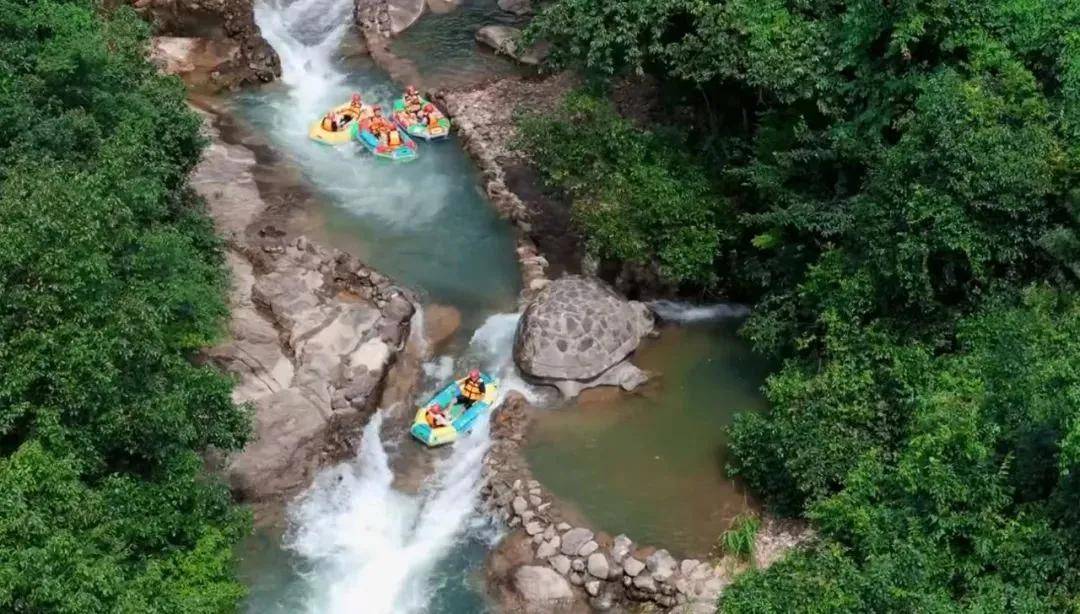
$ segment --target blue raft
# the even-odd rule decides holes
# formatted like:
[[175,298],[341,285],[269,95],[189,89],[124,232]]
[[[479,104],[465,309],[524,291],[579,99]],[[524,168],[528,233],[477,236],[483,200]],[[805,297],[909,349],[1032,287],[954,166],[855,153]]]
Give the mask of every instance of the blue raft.
[[395,147],[380,146],[377,137],[367,129],[361,129],[358,122],[354,122],[349,125],[351,135],[373,154],[377,157],[403,162],[414,160],[417,156],[417,147],[415,142],[406,132],[398,130],[402,140],[401,144]]
[[[459,435],[470,430],[478,418],[492,407],[497,399],[499,385],[498,380],[482,372],[481,379],[485,385],[485,395],[483,399],[474,403],[468,409],[455,402],[460,393],[460,387],[465,378],[454,381],[449,384],[417,410],[410,432],[413,437],[430,447],[440,446],[456,441]],[[437,403],[444,408],[450,407],[446,411],[449,421],[448,425],[436,427],[428,423],[428,409]]]

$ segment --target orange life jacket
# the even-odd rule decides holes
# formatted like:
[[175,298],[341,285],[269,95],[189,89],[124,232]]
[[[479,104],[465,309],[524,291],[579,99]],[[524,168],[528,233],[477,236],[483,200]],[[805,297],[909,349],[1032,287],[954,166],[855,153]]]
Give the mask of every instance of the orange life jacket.
[[463,396],[473,401],[478,401],[484,398],[484,392],[481,388],[482,380],[479,379],[475,381],[466,378],[461,385],[462,396]]
[[391,130],[389,133],[389,145],[393,147],[399,146],[401,143],[400,133],[396,130]]

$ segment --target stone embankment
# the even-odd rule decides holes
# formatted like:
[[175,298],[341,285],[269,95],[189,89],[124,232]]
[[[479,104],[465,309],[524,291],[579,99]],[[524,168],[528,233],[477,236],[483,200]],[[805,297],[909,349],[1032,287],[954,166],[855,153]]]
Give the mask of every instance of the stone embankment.
[[253,437],[244,450],[223,461],[225,472],[239,499],[257,504],[256,512],[273,506],[307,486],[318,468],[352,454],[366,420],[378,406],[387,377],[406,345],[415,308],[415,296],[347,254],[322,248],[302,237],[290,238],[265,222],[266,205],[253,176],[256,159],[248,148],[224,142],[208,117],[205,128],[211,143],[190,182],[208,204],[210,214],[228,247],[226,257],[232,274],[230,339],[206,355],[237,378],[233,399],[253,407]]
[[[719,595],[747,565],[728,555],[719,560],[679,559],[663,549],[638,545],[625,535],[611,536],[574,522],[542,485],[532,477],[520,451],[531,410],[523,397],[512,393],[492,420],[493,443],[484,461],[480,509],[512,530],[491,558],[491,582],[508,610],[531,612],[579,611],[583,603],[593,610],[602,611],[648,605],[681,614],[714,612]],[[757,538],[754,565],[762,569],[807,538],[810,532],[800,523],[767,518]]]
[[180,75],[190,87],[199,91],[214,92],[248,83],[268,82],[280,75],[281,69],[279,57],[262,36],[254,19],[253,0],[135,0],[131,3],[139,13],[150,22],[155,35],[151,47],[151,58],[163,72]]
[[354,6],[354,21],[364,30],[374,32],[383,37],[387,38],[398,35],[416,23],[428,8],[426,0],[356,0]]
[[539,208],[530,206],[508,186],[508,167],[521,160],[510,144],[515,136],[514,116],[518,108],[526,107],[536,111],[553,108],[576,81],[572,76],[560,76],[536,82],[513,79],[500,80],[479,89],[441,91],[432,95],[435,101],[453,120],[458,140],[480,169],[486,194],[501,216],[510,221],[516,229],[517,252],[523,280],[522,301],[528,301],[549,283],[547,272],[549,264],[536,243],[541,234],[534,220]]

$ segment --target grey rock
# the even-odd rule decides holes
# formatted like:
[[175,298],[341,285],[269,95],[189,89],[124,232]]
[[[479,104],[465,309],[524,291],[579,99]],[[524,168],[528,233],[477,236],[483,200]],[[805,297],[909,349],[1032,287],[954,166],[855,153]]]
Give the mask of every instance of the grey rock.
[[599,595],[600,589],[601,584],[599,580],[588,580],[584,585],[586,592],[591,596],[595,596]]
[[530,503],[534,506],[540,506],[542,502],[542,499],[538,496],[534,495],[530,495],[529,500]]
[[587,561],[587,569],[590,575],[602,580],[606,580],[610,572],[610,566],[606,556],[598,552],[596,552],[589,555]]
[[537,521],[528,522],[525,526],[525,530],[528,535],[533,536],[539,536],[539,534],[543,532],[544,528],[543,524]]
[[584,528],[575,528],[566,532],[562,537],[561,553],[572,556],[576,555],[582,546],[593,538],[593,532]]
[[582,586],[585,581],[585,576],[580,572],[574,572],[569,573],[569,580],[572,585],[577,586]]
[[614,538],[613,544],[611,552],[613,560],[616,562],[620,562],[629,555],[633,548],[633,542],[624,534],[620,534]]
[[680,571],[683,576],[689,577],[696,567],[698,567],[701,561],[694,559],[686,559],[681,562],[680,567]]
[[558,531],[563,532],[568,531],[572,528],[571,525],[565,522],[560,522],[556,527]]
[[542,542],[537,549],[536,554],[536,558],[541,559],[547,559],[557,554],[559,542],[557,537],[550,539]]
[[518,15],[524,15],[531,14],[533,10],[530,0],[498,0],[498,6],[501,10]]
[[634,577],[633,582],[633,586],[641,590],[649,592],[656,592],[656,583],[653,577],[647,573],[643,573]]
[[512,507],[515,513],[520,514],[528,509],[528,503],[523,497],[519,496],[513,499],[512,503]]
[[549,558],[548,562],[554,570],[560,574],[565,575],[569,573],[571,568],[571,562],[569,558],[560,554]]
[[653,578],[661,582],[667,581],[674,573],[676,569],[677,563],[667,550],[662,549],[657,551],[648,557],[645,562],[647,567]]
[[498,53],[506,55],[523,64],[536,66],[544,62],[548,53],[547,46],[541,43],[530,48],[522,48],[521,43],[522,33],[520,29],[509,26],[499,25],[488,25],[480,28],[476,33],[475,37],[477,41],[491,48]]
[[622,564],[626,575],[632,577],[636,577],[645,569],[646,565],[642,562],[632,557],[628,557],[623,560]]
[[514,358],[522,372],[533,378],[552,380],[589,380],[595,378],[622,361],[636,348],[642,338],[653,331],[654,321],[651,311],[642,303],[625,300],[601,280],[578,276],[567,276],[549,283],[527,306],[520,320],[515,337]]
[[598,549],[598,545],[595,541],[591,540],[581,546],[578,551],[577,554],[584,557],[592,554]]
[[537,566],[522,566],[514,572],[514,587],[517,592],[526,602],[536,605],[544,605],[563,600],[569,600],[573,598],[573,591],[567,580],[554,571],[545,567]]
[[571,563],[571,569],[577,572],[581,572],[585,571],[585,560],[578,558],[574,558]]

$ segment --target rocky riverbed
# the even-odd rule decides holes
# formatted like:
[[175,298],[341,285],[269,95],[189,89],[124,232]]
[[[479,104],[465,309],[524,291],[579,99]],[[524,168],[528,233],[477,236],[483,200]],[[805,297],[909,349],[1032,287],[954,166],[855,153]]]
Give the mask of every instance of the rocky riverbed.
[[[192,185],[208,204],[210,214],[227,244],[227,261],[232,275],[230,339],[206,354],[237,379],[233,399],[253,407],[253,438],[243,451],[223,461],[225,472],[238,499],[253,503],[260,517],[308,485],[317,469],[353,454],[364,424],[379,403],[390,372],[405,349],[417,300],[412,293],[345,253],[321,247],[303,237],[289,237],[268,221],[267,205],[254,178],[255,155],[246,147],[225,142],[208,113],[204,129],[211,143],[191,178]],[[278,221],[282,213],[276,212],[268,219]]]

